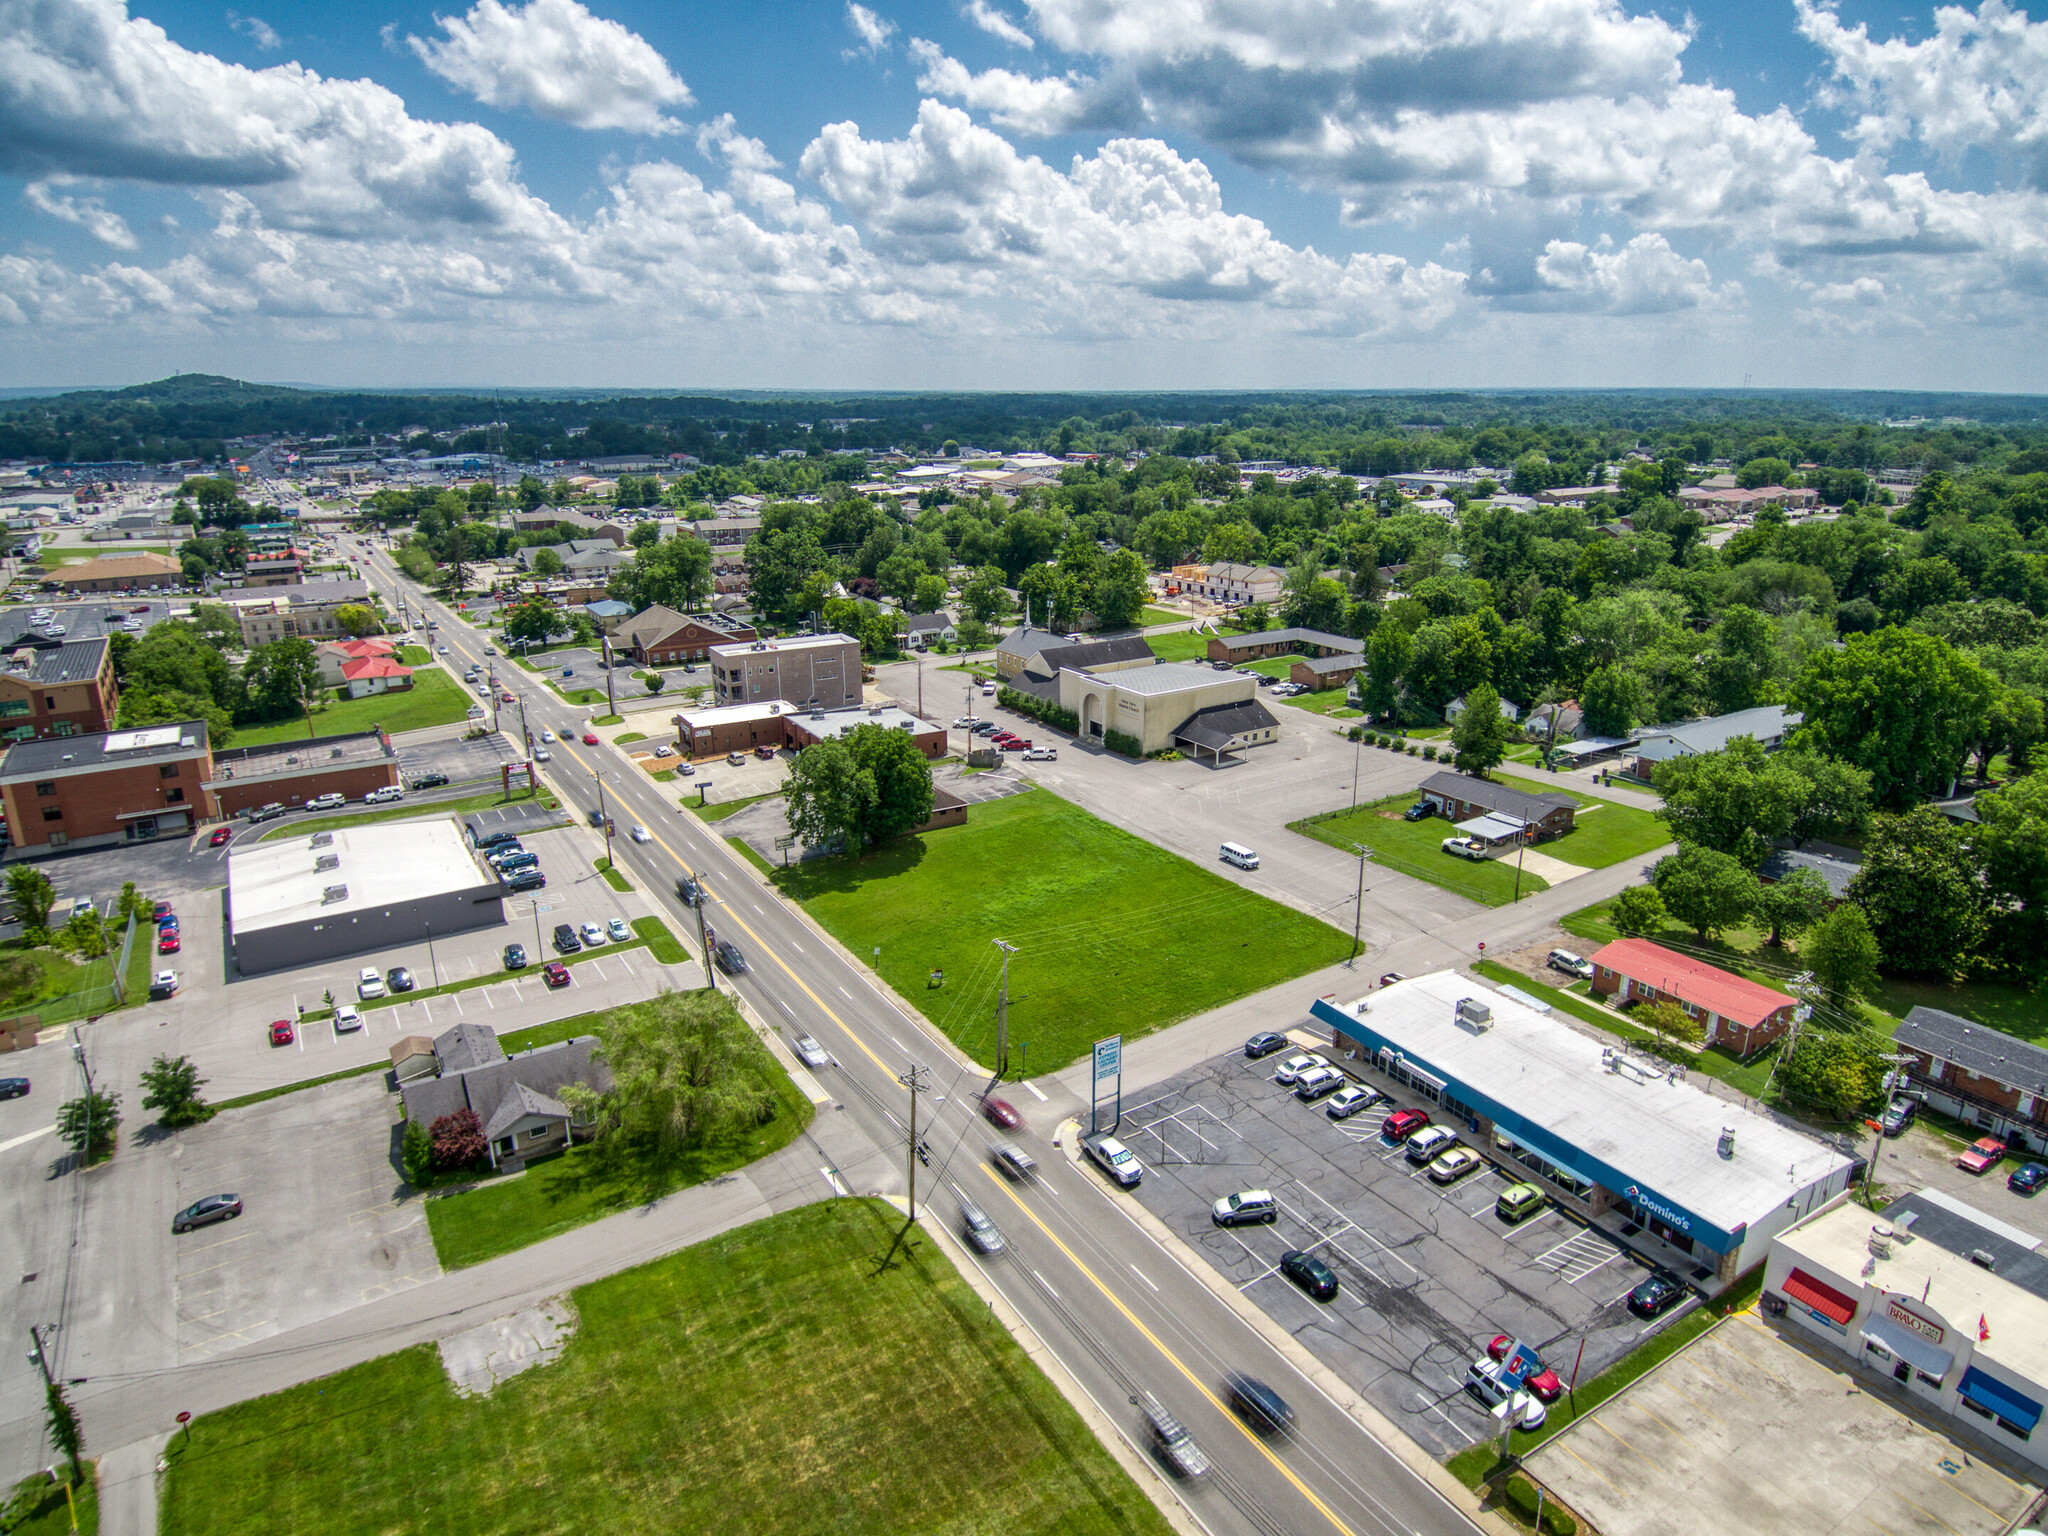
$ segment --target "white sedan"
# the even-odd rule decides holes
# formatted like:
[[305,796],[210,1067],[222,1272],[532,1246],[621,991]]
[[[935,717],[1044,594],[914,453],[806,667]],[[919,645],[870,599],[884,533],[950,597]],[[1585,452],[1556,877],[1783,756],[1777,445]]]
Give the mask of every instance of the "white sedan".
[[637,843],[647,843],[650,839],[650,834],[644,825],[636,824],[631,829],[631,839]]
[[602,946],[606,941],[606,930],[596,922],[587,922],[581,925],[580,934],[582,941],[586,947]]
[[552,743],[556,739],[551,729],[544,728],[540,733],[540,740],[545,743]]
[[366,967],[360,972],[357,989],[360,1000],[368,1000],[382,998],[387,995],[386,982],[375,967]]

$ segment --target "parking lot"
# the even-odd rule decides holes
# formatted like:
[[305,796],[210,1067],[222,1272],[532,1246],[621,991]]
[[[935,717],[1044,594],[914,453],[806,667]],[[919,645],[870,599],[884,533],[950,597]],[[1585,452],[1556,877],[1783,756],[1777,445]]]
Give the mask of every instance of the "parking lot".
[[[440,726],[394,738],[403,783],[410,785],[422,774],[441,773],[457,784],[487,779],[497,781],[501,765],[519,755],[513,736],[502,731],[472,740],[463,739],[473,724],[466,722],[458,725]],[[509,720],[501,718],[501,724],[510,724],[516,733],[516,711]]]
[[[1495,1214],[1496,1197],[1514,1179],[1489,1164],[1448,1187],[1437,1186],[1380,1132],[1388,1111],[1414,1102],[1399,1097],[1339,1123],[1273,1079],[1274,1067],[1292,1051],[1255,1061],[1237,1055],[1217,1057],[1147,1091],[1142,1102],[1126,1105],[1118,1134],[1147,1167],[1137,1197],[1245,1294],[1424,1446],[1445,1456],[1495,1432],[1496,1424],[1462,1388],[1467,1370],[1497,1334],[1533,1345],[1564,1382],[1588,1379],[1696,1303],[1689,1300],[1651,1323],[1635,1317],[1623,1302],[1645,1273],[1622,1248],[1549,1208],[1512,1226]],[[1216,1199],[1247,1188],[1271,1189],[1281,1210],[1277,1225],[1218,1228],[1209,1215]],[[1341,1292],[1327,1304],[1314,1301],[1276,1269],[1287,1249],[1313,1251],[1337,1273]]]
[[175,1163],[176,1209],[215,1192],[237,1192],[245,1203],[242,1216],[174,1235],[176,1333],[181,1363],[231,1350],[435,1278],[440,1274],[420,1198],[400,1199],[402,1175],[393,1155],[398,1122],[397,1102],[380,1073],[290,1094],[181,1133]]

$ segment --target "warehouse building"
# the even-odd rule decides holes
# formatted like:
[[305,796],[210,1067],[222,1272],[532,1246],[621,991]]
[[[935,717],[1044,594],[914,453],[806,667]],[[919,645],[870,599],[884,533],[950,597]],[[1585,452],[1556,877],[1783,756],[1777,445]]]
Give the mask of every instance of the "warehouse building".
[[359,826],[235,846],[228,859],[228,913],[235,964],[242,975],[254,975],[505,923],[503,884],[472,849],[454,817],[400,824]]
[[1331,1032],[1333,1048],[1368,1079],[1382,1075],[1437,1106],[1502,1165],[1543,1188],[1556,1203],[1712,1291],[1764,1260],[1772,1237],[1843,1192],[1853,1161],[1827,1144],[1688,1085],[1681,1070],[1601,1042],[1455,972],[1445,971],[1399,981],[1349,1005],[1319,998],[1310,1011]]

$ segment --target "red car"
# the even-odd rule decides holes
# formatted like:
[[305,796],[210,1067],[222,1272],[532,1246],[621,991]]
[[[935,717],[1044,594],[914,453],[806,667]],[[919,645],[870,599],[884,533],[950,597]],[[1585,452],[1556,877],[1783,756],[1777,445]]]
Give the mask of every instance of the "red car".
[[593,732],[586,731],[581,738],[583,744],[587,745],[594,746],[599,744],[599,737]]
[[1004,1130],[1015,1131],[1023,1129],[1025,1125],[1024,1119],[1014,1106],[999,1098],[983,1097],[982,1109],[985,1116],[993,1123]]
[[1956,1166],[1973,1174],[1981,1175],[2002,1161],[2008,1153],[2008,1147],[2001,1138],[1987,1136],[1976,1141],[1972,1146],[1956,1159]]
[[1001,750],[1006,752],[1029,750],[1034,744],[1028,739],[1012,738],[1000,743]]
[[510,691],[504,691],[501,696],[502,702],[506,704],[511,704],[516,702],[515,697]]
[[[1563,1385],[1553,1369],[1539,1363],[1538,1370],[1524,1377],[1524,1385],[1543,1402],[1554,1402],[1562,1395]],[[1507,1335],[1498,1335],[1488,1345],[1488,1354],[1496,1363],[1503,1360],[1513,1340]]]
[[544,966],[542,974],[549,987],[559,987],[568,985],[571,979],[569,969],[559,961],[551,961]]
[[1418,1109],[1402,1109],[1390,1114],[1383,1125],[1383,1133],[1389,1140],[1397,1142],[1404,1141],[1430,1124],[1430,1117],[1426,1112]]
[[775,755],[775,749],[770,745],[764,743],[756,746],[755,753],[760,759],[772,759]]
[[292,1024],[286,1020],[278,1020],[269,1025],[269,1039],[272,1046],[289,1045],[294,1042],[294,1032]]
[[167,900],[159,900],[155,902],[153,910],[154,920],[161,923],[163,919],[173,914],[172,904]]
[[159,933],[158,954],[168,954],[180,952],[181,944],[179,934],[175,931],[165,930]]
[[227,827],[222,827],[215,830],[210,839],[210,846],[217,848],[227,843],[231,835],[231,829]]

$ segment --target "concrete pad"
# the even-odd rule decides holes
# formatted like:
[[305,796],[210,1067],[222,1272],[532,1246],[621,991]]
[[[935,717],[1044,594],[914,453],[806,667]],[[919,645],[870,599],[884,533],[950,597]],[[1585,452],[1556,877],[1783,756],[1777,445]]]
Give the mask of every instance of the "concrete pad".
[[496,1384],[535,1366],[554,1363],[577,1329],[579,1319],[566,1294],[438,1341],[442,1362],[459,1396],[467,1397],[488,1394]]
[[1660,1536],[1679,1528],[1701,1536],[1868,1536],[1873,1525],[1886,1536],[1996,1536],[2024,1511],[2039,1490],[2033,1483],[1962,1449],[1934,1428],[1862,1389],[1850,1371],[1833,1369],[1746,1314],[1730,1319],[1528,1457],[1530,1471],[1606,1536]]
[[1536,874],[1553,887],[1591,872],[1584,867],[1568,863],[1533,849],[1524,849],[1518,856],[1503,855],[1498,862],[1511,865],[1519,858],[1522,867],[1526,872]]

